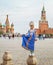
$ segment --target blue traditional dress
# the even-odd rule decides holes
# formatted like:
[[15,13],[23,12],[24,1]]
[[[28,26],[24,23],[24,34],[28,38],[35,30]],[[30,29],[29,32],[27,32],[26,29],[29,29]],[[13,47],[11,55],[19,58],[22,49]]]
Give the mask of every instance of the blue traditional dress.
[[[27,47],[26,45],[27,45],[27,43],[28,43],[28,50],[31,50],[34,51],[34,43],[35,43],[35,37],[37,36],[35,35],[35,30],[30,30],[28,32],[26,35],[22,35],[22,47],[26,48]],[[32,38],[29,40],[30,37]],[[29,41],[29,42],[28,42]]]

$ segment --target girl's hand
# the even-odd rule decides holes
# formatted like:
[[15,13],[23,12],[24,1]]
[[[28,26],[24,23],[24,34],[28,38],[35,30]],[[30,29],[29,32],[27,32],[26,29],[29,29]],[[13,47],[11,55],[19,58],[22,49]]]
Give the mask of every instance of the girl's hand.
[[22,34],[18,36],[21,37],[26,34]]
[[34,40],[37,41],[37,39]]

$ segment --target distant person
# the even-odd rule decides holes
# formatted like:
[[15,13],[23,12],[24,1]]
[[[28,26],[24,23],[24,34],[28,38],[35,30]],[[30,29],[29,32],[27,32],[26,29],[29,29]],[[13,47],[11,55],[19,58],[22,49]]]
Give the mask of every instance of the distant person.
[[1,38],[3,36],[1,35],[0,35]]
[[43,41],[45,38],[45,34],[43,34]]
[[3,34],[3,37],[6,38],[6,34]]
[[12,38],[14,38],[14,34],[12,34]]
[[41,38],[41,34],[40,33],[38,37],[40,41]]
[[40,33],[38,37],[40,41],[41,40],[43,39],[43,35],[41,34]]
[[10,35],[9,33],[8,38],[11,39],[11,34]]
[[34,55],[34,44],[36,40],[36,30],[34,28],[34,23],[32,22],[31,21],[29,25],[30,27],[30,28],[28,32],[26,33],[28,34],[23,34],[22,37],[22,47],[25,49],[30,51],[30,55]]

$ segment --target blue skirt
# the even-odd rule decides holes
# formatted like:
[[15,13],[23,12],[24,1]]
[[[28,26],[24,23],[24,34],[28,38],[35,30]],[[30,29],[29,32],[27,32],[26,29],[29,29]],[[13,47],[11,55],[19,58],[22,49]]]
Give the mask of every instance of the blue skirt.
[[[28,50],[30,50],[34,51],[34,37],[32,35],[32,37],[28,44]],[[27,43],[27,42],[30,36],[25,36],[24,34],[22,37],[22,45],[25,49],[27,46],[26,47]]]

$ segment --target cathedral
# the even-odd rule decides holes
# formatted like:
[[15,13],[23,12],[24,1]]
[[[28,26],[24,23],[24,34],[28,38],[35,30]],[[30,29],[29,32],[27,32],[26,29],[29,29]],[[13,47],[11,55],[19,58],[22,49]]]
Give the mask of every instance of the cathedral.
[[44,5],[43,8],[41,12],[41,19],[39,21],[39,28],[35,30],[37,30],[37,34],[39,35],[40,34],[53,34],[53,28],[49,28],[48,22],[46,18],[46,13]]
[[12,22],[11,26],[8,18],[8,16],[7,14],[5,24],[3,26],[1,22],[0,23],[0,34],[3,33],[4,34],[9,33],[13,34],[14,32],[14,24]]

